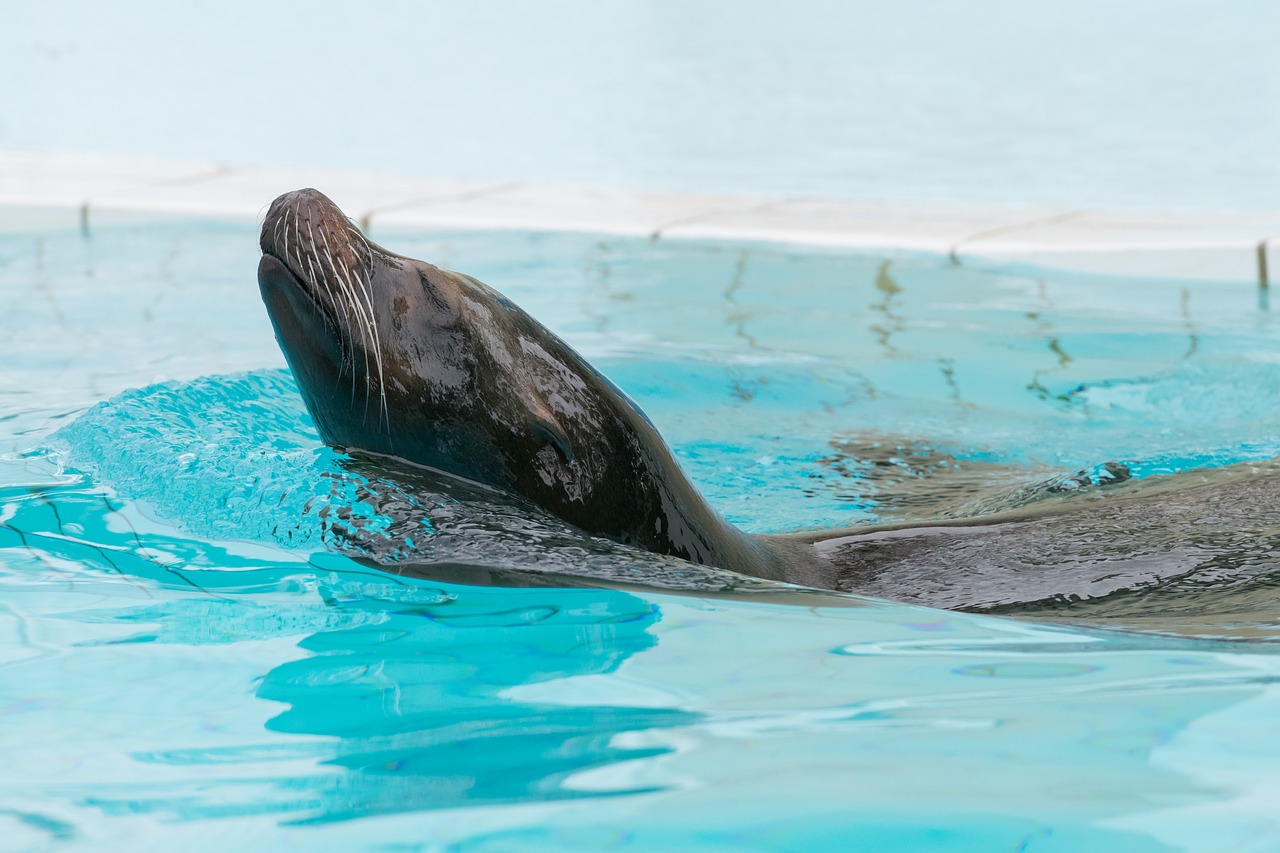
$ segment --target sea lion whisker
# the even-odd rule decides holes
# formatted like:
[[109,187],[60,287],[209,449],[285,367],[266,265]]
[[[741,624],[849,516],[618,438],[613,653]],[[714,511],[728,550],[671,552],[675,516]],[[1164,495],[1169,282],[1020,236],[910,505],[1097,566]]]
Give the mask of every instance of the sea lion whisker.
[[[364,366],[365,400],[363,414],[363,418],[367,420],[367,411],[369,402],[370,390],[369,347],[366,342],[372,343],[371,336],[365,336],[368,330],[369,322],[364,306],[357,296],[355,286],[351,281],[346,266],[339,257],[336,262],[342,267],[343,275],[338,279],[344,293],[348,294],[352,305],[353,317],[360,322],[360,337]],[[352,392],[354,399],[355,385],[354,362]],[[334,258],[329,254],[330,267],[334,267]]]
[[390,424],[386,390],[380,330],[377,321],[377,317],[372,304],[372,280],[367,272],[362,280],[358,273],[354,274],[357,281],[360,282],[368,300],[372,320],[371,328],[374,338],[374,348],[375,360],[378,373],[379,393],[380,404],[379,423],[387,429],[388,438],[390,438]]
[[[308,268],[312,282],[323,286],[328,296],[331,305],[336,305],[341,312],[341,316],[337,318],[339,327],[338,339],[342,352],[342,357],[335,382],[334,393],[340,383],[344,367],[350,366],[352,377],[352,399],[354,399],[355,365],[354,356],[351,352],[351,318],[346,299],[338,299],[326,276],[321,269],[321,275],[317,276],[311,262],[312,254],[320,262],[312,224],[308,220],[308,243],[310,251],[307,255]],[[303,239],[299,233],[299,242]]]
[[[380,335],[375,313],[372,327],[375,339],[375,354],[379,380],[379,390],[381,409],[379,415],[380,423],[386,427],[388,436],[390,440],[390,420],[386,392],[385,378]],[[370,307],[372,312],[372,282],[367,270],[362,284],[370,300]],[[358,274],[356,280],[360,280]]]
[[[368,349],[365,343],[365,333],[368,320],[364,313],[364,308],[355,297],[354,287],[339,276],[337,266],[332,254],[325,231],[322,227],[321,234],[321,240],[324,244],[325,256],[336,280],[340,286],[346,286],[344,292],[349,293],[354,315],[358,317],[361,324],[360,340],[366,377],[366,381],[369,372]],[[352,400],[354,404],[355,384],[353,380],[352,386]],[[366,413],[367,409],[367,391],[366,393]],[[353,364],[353,378],[354,380],[354,362]]]
[[[313,306],[317,314],[323,318],[326,324],[333,328],[335,332],[339,332],[338,324],[329,319],[328,315],[319,308],[318,300],[312,300]],[[306,264],[309,282],[316,282],[316,277],[310,254],[304,254],[303,258]],[[329,292],[327,286],[325,292]],[[331,291],[330,296],[332,297]]]
[[371,274],[373,269],[374,250],[372,245],[368,239],[350,218],[347,218],[347,225],[348,231],[356,242],[364,250],[361,260],[367,274]]
[[[346,366],[349,360],[348,347],[344,340],[343,321],[346,315],[346,308],[341,306],[342,315],[331,320],[328,314],[320,312],[326,324],[333,328],[343,353],[336,382],[341,382],[342,368]],[[336,299],[327,281],[323,281],[322,277],[317,277],[311,255],[307,254],[305,258],[308,274],[310,281],[322,283],[331,305],[336,303],[341,305],[341,301]],[[334,392],[337,388],[337,384],[335,383]]]
[[[308,282],[312,288],[320,281],[315,275],[310,260],[310,255],[306,252],[300,226],[299,202],[295,200],[294,206],[284,205],[273,229],[275,240],[273,244],[280,247],[281,260],[300,279],[302,272],[302,260],[306,260],[309,275]],[[338,337],[341,345],[341,318],[332,319],[320,308],[317,298],[313,297],[308,300],[313,314],[322,318],[326,325],[338,332]],[[341,380],[342,366],[345,362],[345,356],[340,364],[334,387],[335,391]],[[295,244],[291,246],[290,239],[291,227],[296,239]],[[280,240],[280,229],[283,225],[283,241]],[[325,288],[332,300],[332,293],[325,284]]]
[[[293,227],[296,240],[294,255],[296,255],[296,259],[286,250],[284,260],[296,270],[298,277],[302,277],[303,263],[306,262],[308,274],[307,284],[308,290],[316,288],[317,280],[310,262],[310,254],[307,250],[307,243],[301,231],[300,224],[301,218],[295,206]],[[310,300],[316,313],[324,319],[327,325],[334,325],[320,307],[320,300],[314,297]],[[286,237],[289,231],[286,227]],[[307,226],[310,230],[310,222]]]
[[[369,291],[363,285],[358,276],[353,277],[344,260],[339,256],[338,261],[347,282],[353,293],[358,289],[365,299],[365,305],[368,310],[368,330],[370,334],[370,341],[377,364],[380,365],[381,355],[377,340],[376,319]],[[366,391],[365,412],[366,418],[371,389],[372,377],[368,367],[368,350],[366,349],[366,364],[365,379]],[[357,289],[357,284],[362,286]]]
[[[307,256],[304,250],[303,240],[299,225],[300,215],[297,201],[291,210],[287,207],[282,218],[286,224],[285,232],[286,238],[286,245],[284,256],[285,264],[295,264],[294,259],[290,257],[287,245],[288,229],[287,215],[293,212],[293,225],[296,238],[295,253],[297,257],[296,262],[296,270],[300,276],[302,269],[302,262]],[[314,315],[325,317],[317,299],[312,299],[311,303]],[[314,274],[310,280],[314,282]],[[328,324],[328,318],[324,319]]]
[[[286,226],[283,244],[283,249],[284,259],[287,263],[289,259],[289,230]],[[281,217],[287,219],[290,212],[290,208],[286,207]]]
[[380,333],[377,322],[377,316],[372,303],[372,287],[371,274],[373,266],[373,249],[369,241],[348,217],[346,221],[348,233],[356,239],[356,245],[364,248],[364,254],[361,258],[359,251],[354,252],[364,268],[364,277],[360,277],[358,268],[352,274],[365,296],[372,322],[370,327],[373,335],[375,360],[378,373],[380,404],[379,422],[386,427],[390,439],[390,418],[385,386],[385,373],[382,357]]
[[[302,245],[302,239],[298,224],[300,215],[296,201],[293,207],[286,207],[281,218],[285,226],[284,233],[285,237],[284,244],[283,259],[288,267],[300,275],[301,271]],[[293,232],[296,239],[291,250],[290,241],[289,214],[293,215]],[[319,308],[314,299],[311,301],[313,313],[319,313]]]
[[354,403],[356,375],[354,350],[355,342],[355,316],[351,301],[347,296],[345,288],[340,281],[336,282],[338,292],[335,292],[335,285],[321,263],[319,245],[315,239],[313,226],[309,222],[308,229],[311,250],[315,257],[320,274],[316,280],[322,283],[331,303],[337,306],[341,313],[341,326],[339,340],[342,350],[342,360],[339,370],[339,378],[341,378],[342,369],[349,366],[351,371],[351,389],[350,398]]

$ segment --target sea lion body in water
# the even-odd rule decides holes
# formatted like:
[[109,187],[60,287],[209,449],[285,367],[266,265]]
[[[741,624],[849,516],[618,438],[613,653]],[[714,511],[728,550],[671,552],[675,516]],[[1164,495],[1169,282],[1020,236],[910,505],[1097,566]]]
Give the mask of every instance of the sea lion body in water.
[[[1126,493],[1049,500],[1014,512],[917,528],[887,526],[817,534],[762,536],[741,533],[709,506],[684,475],[662,438],[635,404],[569,346],[497,291],[472,278],[398,255],[371,243],[324,194],[308,188],[279,196],[269,208],[261,233],[260,288],[278,339],[323,439],[330,444],[399,458],[522,497],[586,532],[650,551],[762,578],[966,609],[1004,608],[1032,603],[1067,602],[1177,574],[1216,558],[1270,563],[1271,528],[1280,481],[1277,473],[1208,475],[1192,492],[1137,485]],[[1195,544],[1184,535],[1199,522],[1205,500],[1217,507],[1218,532]]]

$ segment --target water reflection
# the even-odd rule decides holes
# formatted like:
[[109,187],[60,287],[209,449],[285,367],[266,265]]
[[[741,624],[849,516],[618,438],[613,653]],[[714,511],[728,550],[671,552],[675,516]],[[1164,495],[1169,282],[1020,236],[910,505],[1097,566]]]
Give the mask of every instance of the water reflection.
[[1062,342],[1062,335],[1051,318],[1056,309],[1048,294],[1044,280],[1038,280],[1037,285],[1037,307],[1033,310],[1026,311],[1025,316],[1033,324],[1035,337],[1044,340],[1055,361],[1052,367],[1037,367],[1025,388],[1041,400],[1071,404],[1072,398],[1069,393],[1053,391],[1044,384],[1043,380],[1046,376],[1063,373],[1068,370],[1074,359],[1067,351]]
[[[625,769],[583,784],[579,774],[669,752],[669,748],[627,744],[626,734],[692,724],[702,715],[674,708],[524,701],[513,688],[613,672],[626,660],[657,643],[649,629],[662,618],[657,606],[631,593],[606,589],[486,588],[403,578],[368,570],[334,554],[313,565],[252,560],[212,545],[137,530],[89,485],[7,492],[8,517],[0,524],[0,550],[8,550],[10,567],[30,566],[31,583],[43,583],[49,565],[76,566],[64,579],[69,586],[124,582],[149,591],[146,603],[102,609],[80,608],[62,618],[123,629],[80,646],[174,645],[191,648],[277,641],[295,636],[304,656],[273,665],[256,684],[256,698],[284,706],[265,725],[276,737],[265,743],[134,753],[135,761],[190,770],[162,788],[146,782],[125,782],[84,796],[81,802],[110,814],[151,814],[184,820],[247,815],[280,815],[288,822],[329,822],[373,815],[513,802],[525,803],[632,794],[655,790],[653,782],[631,781]],[[169,713],[192,716],[191,697],[175,696]],[[216,769],[219,784],[205,777]]]
[[901,314],[899,300],[902,289],[889,272],[892,261],[887,259],[881,262],[876,274],[874,286],[883,298],[869,307],[881,315],[882,319],[872,324],[869,328],[885,358],[899,358],[902,354],[898,347],[891,342],[891,337],[904,331],[907,325],[905,316]]
[[313,654],[274,668],[264,678],[256,695],[289,706],[267,724],[270,730],[293,735],[323,735],[338,738],[323,762],[348,772],[306,779],[304,792],[286,793],[311,820],[333,821],[376,814],[509,802],[531,802],[637,793],[651,787],[626,783],[590,788],[575,786],[573,776],[587,770],[660,754],[664,749],[625,747],[616,742],[621,733],[686,725],[698,715],[670,708],[565,706],[523,701],[503,695],[512,687],[609,672],[656,641],[646,629],[661,617],[656,607],[633,595],[609,590],[545,591],[456,588],[458,596],[432,604],[403,604],[394,600],[346,600],[336,606],[377,614],[377,624],[314,633],[299,644]]

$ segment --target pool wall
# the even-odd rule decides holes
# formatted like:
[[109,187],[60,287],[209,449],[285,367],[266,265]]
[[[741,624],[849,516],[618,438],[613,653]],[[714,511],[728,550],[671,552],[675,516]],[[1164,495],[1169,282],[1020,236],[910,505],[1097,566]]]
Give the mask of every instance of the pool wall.
[[260,217],[276,194],[303,186],[320,187],[371,232],[434,229],[564,231],[723,241],[746,241],[947,254],[958,264],[1038,266],[1097,274],[1250,283],[1266,288],[1280,273],[1280,210],[1226,213],[1090,209],[1059,206],[1008,206],[862,202],[806,197],[643,191],[610,187],[466,179],[310,169],[261,169],[204,161],[180,161],[98,155],[72,155],[0,150],[0,226],[8,231],[70,225],[89,230],[99,221],[179,215],[240,219]]

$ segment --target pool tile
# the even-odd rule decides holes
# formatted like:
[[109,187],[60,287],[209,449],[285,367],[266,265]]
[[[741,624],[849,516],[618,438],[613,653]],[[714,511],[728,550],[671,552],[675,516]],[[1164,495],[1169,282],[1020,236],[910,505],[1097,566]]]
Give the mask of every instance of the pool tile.
[[831,200],[786,200],[774,204],[704,216],[663,229],[663,236],[706,240],[753,240],[854,248],[901,249],[916,251],[949,252],[953,246],[974,234],[1019,227],[1070,213],[1066,209],[1042,207],[1012,208],[976,208],[955,206],[844,202]]
[[95,195],[116,192],[160,182],[187,179],[211,174],[218,168],[210,161],[176,161],[100,155],[70,155],[0,150],[0,204],[19,206],[67,206],[78,207]]
[[446,200],[373,213],[374,228],[444,227],[459,228],[492,228],[591,232],[645,236],[664,231],[672,224],[716,213],[755,208],[772,202],[766,198],[637,191],[623,189],[546,185],[511,184],[464,199]]
[[81,227],[82,217],[80,207],[67,204],[7,204],[0,200],[0,232],[7,234],[18,234],[75,229]]
[[[1280,213],[1185,214],[1130,212],[1091,212],[1058,221],[965,241],[955,251],[960,260],[1012,263],[1024,263],[1082,272],[1194,280],[1213,280],[1257,283],[1260,278],[1259,247],[1263,240],[1280,234]],[[1270,279],[1275,279],[1274,265],[1269,263]],[[1268,247],[1269,257],[1275,257],[1275,246]]]
[[315,187],[333,198],[340,207],[355,219],[361,220],[378,208],[462,195],[482,189],[488,185],[458,179],[396,176],[382,174],[306,169],[229,169],[187,181],[118,190],[94,196],[90,201],[91,217],[93,211],[174,213],[256,218],[261,216],[274,198],[283,192],[304,187]]

